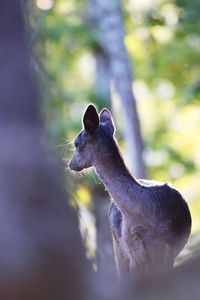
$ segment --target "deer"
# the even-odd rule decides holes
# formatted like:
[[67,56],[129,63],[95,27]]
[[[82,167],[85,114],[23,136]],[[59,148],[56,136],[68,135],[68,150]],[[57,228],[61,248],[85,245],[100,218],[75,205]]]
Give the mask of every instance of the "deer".
[[131,277],[135,274],[150,274],[154,271],[159,270],[172,270],[173,268],[175,259],[187,242],[191,231],[191,216],[187,203],[179,191],[170,184],[146,179],[136,179],[130,172],[126,166],[121,154],[118,144],[115,137],[115,125],[110,111],[106,107],[98,114],[94,105],[90,104],[87,108],[82,118],[83,128],[74,139],[75,150],[74,154],[69,163],[69,169],[73,171],[78,172],[91,167],[94,167],[96,173],[102,182],[111,197],[111,203],[108,216],[112,234],[117,273],[121,279],[129,273]]

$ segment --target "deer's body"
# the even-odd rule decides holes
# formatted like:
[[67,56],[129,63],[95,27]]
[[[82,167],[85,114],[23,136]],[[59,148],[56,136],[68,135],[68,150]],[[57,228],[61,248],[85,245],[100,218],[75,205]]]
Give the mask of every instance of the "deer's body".
[[144,180],[136,180],[129,172],[125,165],[114,137],[114,126],[111,115],[108,110],[103,109],[99,118],[94,107],[90,105],[87,110],[83,119],[85,130],[80,132],[75,140],[75,144],[77,149],[70,163],[71,170],[79,171],[90,166],[94,166],[96,172],[112,197],[113,201],[110,207],[109,217],[111,229],[114,237],[114,247],[117,267],[121,276],[129,271],[143,273],[162,268],[168,269],[173,266],[174,260],[187,241],[190,233],[191,223],[191,219],[188,207],[181,195],[177,190],[167,184]]

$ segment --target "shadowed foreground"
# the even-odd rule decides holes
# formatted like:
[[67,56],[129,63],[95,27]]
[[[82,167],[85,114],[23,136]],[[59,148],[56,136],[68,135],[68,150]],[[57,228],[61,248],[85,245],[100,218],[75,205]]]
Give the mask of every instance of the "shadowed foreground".
[[[1,45],[0,58],[0,89],[1,93],[0,102],[0,135],[1,139],[0,154],[0,280],[0,298],[8,300],[21,299],[80,299],[83,295],[82,285],[84,276],[80,273],[84,270],[84,252],[82,248],[76,219],[66,203],[67,196],[64,187],[61,174],[56,161],[48,150],[47,141],[40,120],[40,114],[39,99],[29,64],[29,56],[24,36],[24,28],[20,6],[20,1],[5,0],[0,2],[0,41]],[[75,277],[79,282],[79,289],[74,279]]]

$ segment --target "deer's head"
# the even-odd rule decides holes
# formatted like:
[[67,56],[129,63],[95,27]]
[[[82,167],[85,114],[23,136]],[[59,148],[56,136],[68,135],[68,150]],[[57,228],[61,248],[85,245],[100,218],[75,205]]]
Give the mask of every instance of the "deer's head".
[[75,152],[69,164],[69,168],[74,171],[80,171],[93,165],[96,158],[99,157],[104,160],[109,153],[109,147],[112,143],[115,129],[111,114],[108,109],[104,108],[98,116],[98,114],[96,109],[93,105],[89,105],[86,110],[83,116],[83,128],[80,132],[76,137],[74,141],[75,148]]

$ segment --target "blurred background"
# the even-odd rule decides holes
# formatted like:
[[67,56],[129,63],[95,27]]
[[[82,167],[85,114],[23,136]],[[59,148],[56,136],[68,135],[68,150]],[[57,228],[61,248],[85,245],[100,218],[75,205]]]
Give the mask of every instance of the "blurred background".
[[189,205],[193,221],[191,239],[176,263],[196,255],[200,241],[200,134],[200,20],[199,16],[200,4],[199,0],[137,0],[117,1],[89,0],[85,1],[75,0],[33,0],[23,2],[24,13],[27,23],[27,35],[30,43],[32,63],[36,72],[41,95],[43,99],[43,111],[47,131],[57,145],[62,157],[68,179],[68,188],[72,205],[78,210],[81,233],[85,243],[87,255],[95,268],[105,265],[113,258],[110,232],[107,220],[107,212],[109,204],[109,198],[98,178],[92,170],[75,176],[67,170],[67,163],[73,153],[73,139],[82,127],[81,121],[83,113],[89,102],[94,103],[99,110],[105,107],[111,108],[117,129],[116,135],[126,161],[135,177],[145,177],[156,180],[170,182],[183,194]]

